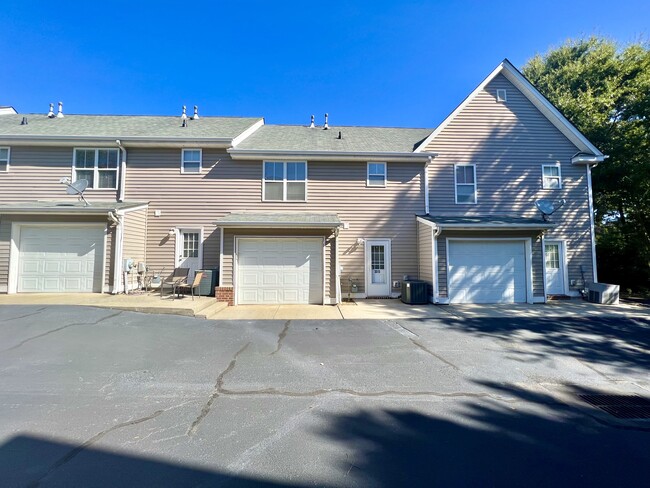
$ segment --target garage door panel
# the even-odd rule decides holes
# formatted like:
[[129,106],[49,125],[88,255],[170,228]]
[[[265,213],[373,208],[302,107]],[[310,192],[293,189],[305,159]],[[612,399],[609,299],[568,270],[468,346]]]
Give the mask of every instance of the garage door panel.
[[102,267],[104,228],[97,226],[21,226],[20,236],[17,292],[100,292],[102,284]]
[[521,241],[450,241],[449,246],[449,272],[448,276],[449,296],[451,303],[513,303],[526,301],[526,273],[525,244]]
[[[237,283],[238,303],[243,304],[266,303],[322,303],[323,288],[322,283],[322,240],[318,238],[251,238],[239,240],[238,254]],[[254,260],[251,256],[258,256]]]

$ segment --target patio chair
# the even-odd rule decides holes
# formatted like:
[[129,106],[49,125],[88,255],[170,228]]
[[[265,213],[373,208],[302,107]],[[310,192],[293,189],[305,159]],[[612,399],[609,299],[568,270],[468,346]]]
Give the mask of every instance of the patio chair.
[[183,284],[177,286],[177,291],[180,293],[189,289],[193,300],[195,295],[194,290],[198,288],[202,279],[203,275],[203,271],[195,272],[195,276],[193,281],[191,284],[187,283]]
[[161,282],[160,289],[161,298],[163,297],[163,293],[166,286],[172,289],[172,299],[177,292],[177,287],[183,284],[186,284],[190,269],[191,268],[175,268],[172,274],[165,279],[165,280]]

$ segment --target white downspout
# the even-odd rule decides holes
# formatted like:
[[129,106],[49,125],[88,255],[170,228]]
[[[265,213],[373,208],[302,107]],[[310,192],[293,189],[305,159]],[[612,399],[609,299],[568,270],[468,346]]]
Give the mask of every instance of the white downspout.
[[126,175],[127,152],[119,139],[117,139],[116,143],[120,149],[121,158],[120,159],[120,178],[118,191],[117,202],[123,202],[125,193]]
[[438,259],[437,238],[440,234],[442,229],[440,227],[436,227],[431,229],[432,235],[432,263],[433,271],[432,269],[433,285],[433,293],[434,303],[439,303],[438,280]]
[[424,167],[424,207],[425,215],[429,215],[430,206],[429,201],[430,198],[429,193],[429,177],[428,166],[433,162],[433,157],[429,155],[428,161]]
[[[593,198],[592,183],[591,172],[591,165],[587,164],[586,167],[588,190],[588,200],[589,208],[591,239],[592,259],[593,275],[593,279],[594,283],[598,283],[597,266],[596,254],[595,233],[594,215]],[[587,285],[584,283],[583,287]]]
[[336,280],[335,289],[335,304],[339,304],[341,299],[341,276],[339,264],[339,231],[338,227],[335,231],[335,237],[334,241],[335,249],[335,276]]
[[116,224],[114,239],[115,240],[111,243],[115,250],[114,254],[113,275],[113,286],[111,292],[112,294],[116,294],[120,293],[122,288],[123,248],[123,216],[115,212],[108,212],[108,218]]

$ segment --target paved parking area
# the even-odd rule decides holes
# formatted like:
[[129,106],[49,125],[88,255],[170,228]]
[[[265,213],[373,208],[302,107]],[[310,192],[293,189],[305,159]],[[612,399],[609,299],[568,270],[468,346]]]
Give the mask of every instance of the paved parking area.
[[650,475],[650,422],[638,420],[619,420],[578,400],[577,394],[600,392],[650,395],[650,320],[640,314],[512,314],[469,311],[437,317],[345,320],[204,320],[166,315],[149,315],[85,306],[0,306],[0,477],[3,486],[459,486],[643,486]]

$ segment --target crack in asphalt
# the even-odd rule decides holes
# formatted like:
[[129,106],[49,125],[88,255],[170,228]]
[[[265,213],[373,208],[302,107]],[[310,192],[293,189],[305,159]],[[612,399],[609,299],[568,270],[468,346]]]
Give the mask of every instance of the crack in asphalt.
[[214,402],[223,391],[224,376],[234,369],[238,356],[246,350],[250,346],[251,342],[248,342],[240,349],[235,353],[232,359],[224,371],[221,372],[217,378],[213,392],[210,396],[199,414],[190,427],[187,432],[188,436],[194,435],[197,431],[199,425],[209,413]]
[[38,487],[42,481],[59,468],[69,462],[86,449],[98,441],[106,435],[118,429],[135,425],[151,420],[162,414],[166,410],[158,410],[150,415],[129,421],[123,422],[98,433],[83,443],[73,449],[53,464],[43,476],[29,484],[28,487],[33,488]]
[[225,396],[229,395],[236,396],[255,396],[253,395],[268,396],[273,395],[291,397],[315,397],[330,394],[346,394],[351,396],[362,397],[400,396],[423,397],[430,397],[453,398],[459,397],[478,398],[490,398],[501,401],[507,401],[503,397],[486,393],[457,392],[445,393],[430,391],[410,391],[387,390],[375,392],[363,392],[350,389],[321,389],[304,392],[296,392],[281,390],[274,388],[267,388],[258,390],[233,390],[221,389],[218,393]]
[[94,322],[87,322],[73,323],[62,326],[37,335],[28,338],[9,348],[2,350],[2,352],[6,352],[11,351],[23,346],[25,344],[34,340],[54,333],[74,326],[87,325],[96,325],[103,321],[110,319],[123,313],[122,311],[103,317]]
[[434,357],[440,361],[451,367],[456,371],[460,371],[460,369],[454,364],[440,356],[435,353],[422,344],[411,338],[411,342],[423,351]]
[[3,319],[4,321],[15,320],[24,318],[39,314],[40,313],[44,310],[48,308],[46,307],[42,307],[31,313],[19,316],[14,317],[10,317]]
[[283,330],[279,333],[276,349],[268,355],[274,355],[278,352],[279,352],[282,346],[284,338],[286,337],[291,321],[292,320],[287,320],[287,321],[284,325]]

